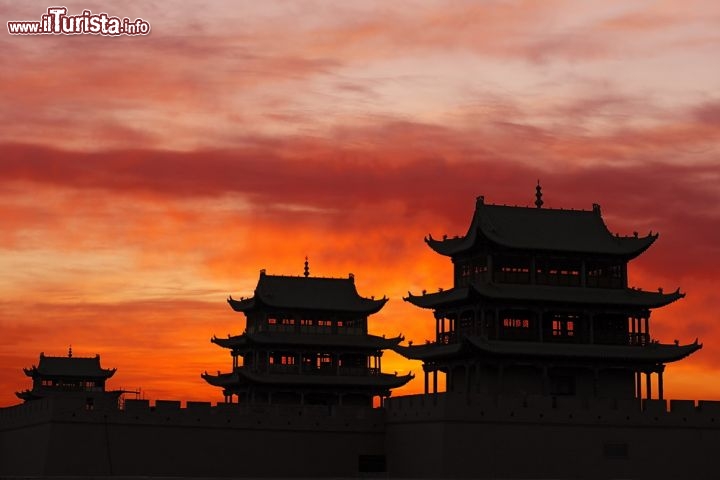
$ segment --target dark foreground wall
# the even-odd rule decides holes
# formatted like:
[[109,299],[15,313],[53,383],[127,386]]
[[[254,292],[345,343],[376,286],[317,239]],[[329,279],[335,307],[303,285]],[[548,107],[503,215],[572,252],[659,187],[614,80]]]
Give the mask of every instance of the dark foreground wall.
[[75,403],[45,400],[4,410],[0,414],[0,477],[13,475],[122,476],[157,476],[254,477],[303,476],[308,477],[357,476],[360,469],[376,469],[384,447],[382,411],[367,409],[344,409],[323,407],[285,408],[241,408],[237,404],[212,407],[208,404],[194,404],[181,410],[179,402],[159,402],[152,410],[141,402],[129,402],[125,411],[98,408],[88,411]]
[[524,479],[555,478],[720,479],[720,403],[683,401],[665,402],[649,401],[642,410],[636,402],[596,401],[546,397],[497,397],[472,394],[440,394],[399,397],[388,401],[385,409],[321,407],[242,407],[236,404],[215,406],[194,402],[180,409],[180,402],[158,401],[152,409],[146,401],[128,401],[123,411],[96,402],[90,411],[81,400],[45,400],[0,410],[0,478],[18,476],[110,477],[114,476],[265,477],[520,478]]
[[387,402],[386,423],[386,450],[389,476],[451,478],[567,478],[720,479],[720,403],[712,402],[673,401],[669,413],[662,401],[648,401],[642,411],[636,402],[618,403],[610,400],[593,402],[549,397],[502,398],[477,395],[453,395],[441,394],[434,397],[421,395],[395,398]]

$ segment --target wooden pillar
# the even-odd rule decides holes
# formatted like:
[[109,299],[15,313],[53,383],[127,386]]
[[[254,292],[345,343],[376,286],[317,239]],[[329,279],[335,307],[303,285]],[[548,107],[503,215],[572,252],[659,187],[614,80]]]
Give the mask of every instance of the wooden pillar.
[[599,393],[599,369],[596,367],[592,369],[593,371],[593,394],[595,398],[597,398]]
[[637,371],[635,373],[635,381],[636,398],[639,400],[643,399],[642,398],[642,391],[641,376],[641,372]]
[[504,375],[504,367],[502,364],[498,364],[498,377],[497,381],[498,385],[498,392],[496,393],[502,393],[503,391]]
[[466,395],[469,395],[471,387],[470,377],[470,364],[466,362],[465,367],[465,389]]
[[542,310],[537,309],[539,310],[535,310],[536,319],[538,327],[538,337],[540,342],[544,342],[543,335],[543,315]]
[[647,372],[646,373],[646,397],[648,400],[652,399],[652,393],[651,376],[651,372],[649,371]]
[[495,339],[499,339],[500,337],[500,329],[499,310],[497,307],[494,309],[495,335]]
[[427,369],[425,367],[424,370],[424,391],[426,395],[429,393],[429,373]]
[[660,367],[662,368],[658,371],[658,397],[661,401],[662,400],[664,399],[664,395],[663,388],[664,388],[663,381],[663,373],[664,367]]
[[530,283],[532,284],[536,284],[536,258],[534,254],[532,257],[531,255],[530,274]]
[[650,343],[649,323],[649,315],[647,315],[644,317],[645,323],[645,337],[646,343]]
[[438,383],[437,374],[438,371],[436,367],[433,371],[433,394],[437,394],[438,393],[437,388]]

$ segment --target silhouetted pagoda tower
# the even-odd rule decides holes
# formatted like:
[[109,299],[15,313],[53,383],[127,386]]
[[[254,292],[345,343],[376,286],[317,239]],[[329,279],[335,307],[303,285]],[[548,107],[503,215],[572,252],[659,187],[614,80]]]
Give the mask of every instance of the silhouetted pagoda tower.
[[454,266],[454,286],[450,289],[419,295],[410,294],[405,300],[419,307],[433,310],[436,321],[435,341],[422,345],[396,347],[396,351],[409,358],[424,361],[425,392],[438,393],[438,372],[446,373],[447,392],[458,392],[518,395],[569,395],[623,399],[642,398],[642,376],[645,375],[645,397],[652,398],[652,374],[657,375],[657,397],[663,399],[663,372],[666,363],[682,359],[703,347],[696,342],[688,345],[661,344],[650,336],[650,310],[665,306],[685,296],[678,290],[671,293],[645,291],[628,287],[627,264],[653,244],[659,235],[623,237],[611,234],[604,222],[597,204],[589,211],[542,208],[542,192],[538,181],[535,208],[486,204],[483,197],[478,197],[470,226],[465,236],[437,240],[429,236],[425,242],[437,253],[450,257]]
[[109,396],[117,399],[123,391],[106,391],[105,386],[106,380],[114,375],[117,369],[103,369],[100,365],[100,356],[88,357],[74,357],[70,346],[67,357],[47,356],[41,353],[38,365],[27,369],[23,369],[25,374],[33,379],[33,385],[31,389],[16,393],[17,397],[25,401],[29,401],[57,395],[83,395],[90,398],[98,396]]
[[390,395],[392,389],[406,384],[413,376],[381,373],[382,350],[398,346],[403,337],[387,338],[367,334],[367,316],[378,312],[388,299],[363,298],[358,295],[352,274],[347,278],[310,277],[306,258],[304,277],[268,275],[262,269],[253,297],[236,300],[231,297],[227,300],[233,310],[246,314],[246,329],[241,335],[210,339],[215,344],[230,349],[233,362],[233,372],[201,375],[209,384],[223,388],[226,402],[233,402],[233,396],[241,403],[332,405],[354,405],[371,406],[373,397],[378,396],[381,402]]

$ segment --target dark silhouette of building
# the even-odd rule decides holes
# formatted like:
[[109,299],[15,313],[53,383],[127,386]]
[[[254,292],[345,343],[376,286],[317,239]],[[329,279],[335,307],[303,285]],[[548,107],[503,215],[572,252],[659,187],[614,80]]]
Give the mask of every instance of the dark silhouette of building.
[[[387,300],[359,297],[352,278],[311,278],[307,266],[303,278],[261,274],[253,297],[227,301],[248,319],[243,334],[211,341],[231,351],[233,371],[202,377],[223,390],[225,402],[203,402],[133,399],[123,402],[86,402],[95,393],[105,395],[104,383],[115,371],[101,369],[98,357],[88,359],[41,357],[39,366],[25,371],[35,380],[34,388],[18,395],[29,402],[0,410],[0,477],[248,477],[531,478],[717,479],[716,451],[720,440],[720,401],[663,399],[663,366],[696,352],[702,345],[661,344],[650,336],[650,312],[685,296],[679,292],[650,292],[628,287],[627,264],[653,244],[658,235],[622,237],[610,234],[596,205],[589,212],[544,208],[538,184],[535,208],[489,205],[479,196],[468,233],[462,237],[425,240],[434,250],[453,259],[455,276],[452,289],[407,296],[407,302],[435,311],[435,340],[422,345],[399,345],[403,337],[387,338],[367,334],[367,318],[381,309]],[[388,398],[392,389],[413,378],[381,373],[381,355],[386,348],[423,361],[425,393]],[[446,391],[439,392],[438,372],[446,373]],[[372,408],[372,397],[381,397],[381,408]],[[658,387],[652,395],[653,377]]]
[[94,399],[98,396],[109,396],[117,400],[122,391],[105,391],[105,381],[116,373],[116,369],[103,369],[100,365],[100,356],[88,357],[73,357],[71,346],[66,357],[48,356],[41,353],[38,365],[27,369],[23,369],[25,374],[33,379],[32,389],[16,392],[16,396],[26,402],[56,395],[80,395],[87,398],[88,405],[92,405]]
[[645,398],[653,398],[651,375],[657,375],[657,398],[663,399],[663,372],[666,363],[679,360],[703,347],[696,342],[688,345],[662,344],[651,337],[650,322],[651,309],[665,306],[683,297],[679,290],[670,293],[645,291],[628,287],[627,263],[650,247],[659,235],[621,237],[610,232],[604,222],[597,204],[590,210],[543,209],[541,186],[537,183],[535,208],[488,204],[479,196],[468,231],[464,236],[437,240],[429,236],[424,240],[435,252],[451,258],[454,269],[454,287],[447,290],[408,296],[405,300],[419,307],[433,310],[436,324],[434,343],[395,348],[407,357],[424,361],[425,393],[437,391],[438,372],[446,373],[447,392],[471,392],[495,394],[600,397],[620,399],[642,398],[642,379],[645,375]]
[[[707,440],[717,438],[718,402],[671,400],[669,413],[663,391],[663,372],[666,364],[686,357],[702,347],[696,340],[692,345],[662,344],[651,336],[650,311],[685,297],[679,290],[650,292],[628,287],[627,264],[650,247],[659,235],[620,237],[609,232],[598,205],[586,211],[543,208],[542,191],[537,183],[535,208],[488,204],[478,196],[469,229],[464,236],[424,239],[435,252],[451,258],[454,268],[453,288],[409,296],[404,300],[435,312],[435,340],[422,345],[397,346],[395,350],[407,357],[424,361],[424,395],[394,398],[387,402],[386,441],[389,472],[407,476],[507,478],[659,478],[712,477],[703,458]],[[438,373],[446,376],[446,391],[439,394]],[[692,465],[692,475],[675,465]],[[652,376],[656,376],[657,393],[653,399]]]
[[227,301],[235,311],[244,313],[247,319],[245,331],[241,335],[210,339],[213,343],[231,350],[232,372],[201,375],[208,383],[222,388],[227,403],[234,399],[242,403],[320,405],[372,405],[373,397],[380,397],[380,403],[391,394],[391,389],[406,384],[413,376],[381,373],[381,360],[384,349],[396,347],[403,337],[386,338],[368,334],[367,321],[369,316],[379,311],[388,299],[363,298],[358,295],[352,274],[347,278],[310,277],[306,259],[304,277],[267,275],[262,269],[253,297],[236,300],[231,297]]

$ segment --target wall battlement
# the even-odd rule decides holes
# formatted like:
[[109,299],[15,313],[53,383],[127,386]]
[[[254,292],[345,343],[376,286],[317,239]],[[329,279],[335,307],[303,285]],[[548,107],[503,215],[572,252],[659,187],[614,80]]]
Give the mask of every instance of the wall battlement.
[[720,427],[720,401],[699,400],[645,400],[641,402],[631,399],[625,400],[532,395],[520,396],[487,395],[479,394],[453,394],[442,393],[436,394],[403,396],[389,399],[386,403],[387,422],[427,421],[443,419],[449,421],[455,420],[493,422],[523,422],[608,425],[656,425]]
[[712,478],[715,446],[720,442],[720,402],[683,400],[639,402],[561,397],[468,395],[443,393],[435,395],[410,395],[390,399],[383,410],[365,407],[249,405],[201,402],[126,400],[123,408],[95,401],[90,409],[83,398],[49,398],[0,410],[0,476],[114,476],[270,476],[355,477],[368,465],[382,467],[388,477],[559,478],[585,478],[588,465],[593,465],[598,478]]

